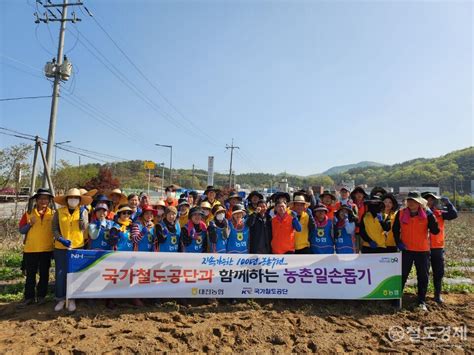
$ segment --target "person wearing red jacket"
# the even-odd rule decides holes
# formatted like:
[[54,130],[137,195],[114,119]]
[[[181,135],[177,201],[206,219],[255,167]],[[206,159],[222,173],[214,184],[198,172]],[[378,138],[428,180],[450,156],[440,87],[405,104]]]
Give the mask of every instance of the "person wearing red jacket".
[[286,202],[280,200],[275,207],[275,215],[272,219],[271,227],[272,231],[272,238],[271,245],[273,254],[294,254],[295,250],[295,231],[301,232],[302,228],[297,216],[297,213],[293,211],[288,211]]
[[[430,208],[437,220],[440,231],[438,234],[430,233],[430,260],[433,273],[434,297],[435,302],[442,304],[444,302],[441,296],[442,288],[442,279],[444,275],[444,241],[445,237],[444,228],[444,222],[450,220],[456,219],[458,217],[457,210],[447,197],[442,197],[430,192],[422,193],[422,197],[426,199],[428,207]],[[444,206],[438,206],[440,201]]]
[[440,231],[435,217],[431,210],[426,208],[426,200],[422,198],[418,191],[413,191],[408,194],[406,201],[407,207],[399,210],[396,215],[394,220],[393,231],[394,237],[398,247],[402,252],[402,288],[403,288],[414,263],[415,265],[417,277],[418,299],[420,310],[427,311],[426,302],[426,294],[428,286],[429,276],[429,258],[430,254],[429,233],[437,235]]

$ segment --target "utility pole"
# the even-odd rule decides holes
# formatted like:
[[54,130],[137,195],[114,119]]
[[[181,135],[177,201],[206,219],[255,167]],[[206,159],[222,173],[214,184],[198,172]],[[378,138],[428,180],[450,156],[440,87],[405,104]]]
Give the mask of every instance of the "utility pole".
[[[72,18],[67,18],[67,11],[69,6],[80,6],[84,4],[79,1],[68,4],[68,0],[63,0],[62,4],[55,4],[49,1],[43,4],[41,1],[36,1],[46,9],[42,17],[37,13],[34,14],[36,18],[35,23],[39,24],[43,22],[47,24],[50,22],[60,22],[59,39],[57,57],[53,58],[52,62],[48,62],[45,67],[45,75],[50,78],[54,78],[53,90],[50,114],[50,119],[48,135],[48,140],[46,154],[46,159],[49,170],[51,171],[53,159],[53,150],[55,146],[55,136],[58,102],[60,91],[60,87],[61,81],[67,81],[72,73],[72,65],[63,54],[66,25],[68,21],[75,23],[81,21],[72,11]],[[56,8],[61,15],[61,18],[57,18],[54,12],[51,11],[50,8]],[[48,182],[45,176],[43,183],[44,186],[47,186]]]
[[233,153],[234,149],[240,149],[240,147],[236,146],[234,146],[233,139],[232,137],[232,143],[230,146],[226,144],[226,150],[230,149],[231,151],[230,161],[229,178],[229,188],[232,188],[232,169],[233,157]]
[[194,190],[194,178],[195,170],[195,166],[193,163],[192,168],[192,176],[191,185],[191,189]]

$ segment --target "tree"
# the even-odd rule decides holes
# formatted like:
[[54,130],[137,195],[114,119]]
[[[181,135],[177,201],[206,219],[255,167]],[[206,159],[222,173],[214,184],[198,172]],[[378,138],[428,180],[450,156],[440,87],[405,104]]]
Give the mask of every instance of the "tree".
[[22,171],[29,170],[29,166],[26,162],[32,150],[32,146],[27,144],[17,144],[0,150],[0,186],[3,188],[13,183],[16,168],[19,164]]
[[100,166],[99,164],[87,164],[80,167],[72,165],[66,161],[60,159],[59,166],[56,172],[53,176],[53,183],[57,191],[65,191],[71,188],[83,186],[85,185],[85,183],[98,174]]
[[116,188],[120,187],[120,181],[116,178],[113,177],[111,169],[106,166],[100,168],[97,176],[90,179],[84,184],[84,188],[88,190],[96,189],[100,192],[110,191]]

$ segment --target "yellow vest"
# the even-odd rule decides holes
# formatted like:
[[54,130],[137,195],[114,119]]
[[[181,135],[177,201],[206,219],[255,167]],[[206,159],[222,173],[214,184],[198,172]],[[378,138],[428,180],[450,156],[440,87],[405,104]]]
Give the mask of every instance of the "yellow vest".
[[[57,210],[61,236],[68,240],[72,241],[71,248],[80,248],[84,246],[84,234],[82,230],[80,230],[79,224],[80,214],[80,210],[78,206],[75,210],[71,216],[67,207],[63,207]],[[55,248],[60,249],[68,249],[58,241],[55,241]]]
[[178,219],[179,224],[182,229],[184,226],[188,221],[188,217],[189,215],[187,214],[185,215],[180,215]]
[[35,208],[28,216],[28,221],[30,221],[33,216],[36,218],[36,222],[34,224],[29,230],[26,236],[26,241],[24,247],[24,252],[48,252],[54,249],[52,226],[52,221],[54,212],[48,207],[42,218],[37,209]]
[[300,221],[302,228],[301,232],[296,232],[295,230],[295,250],[299,250],[308,247],[310,247],[309,236],[309,231],[308,227],[309,221],[309,216],[306,211],[303,211],[301,217],[300,216]]
[[[389,217],[390,219],[391,226],[390,231],[387,232],[386,242],[386,246],[396,246],[396,244],[393,233],[393,226],[395,219],[396,212],[391,212]],[[384,219],[387,219],[387,214],[384,213],[383,215]]]
[[[363,219],[366,232],[371,239],[377,243],[380,248],[385,248],[386,246],[385,234],[381,225],[377,218],[374,218],[371,213],[367,212]],[[370,247],[369,243],[363,241],[363,246]]]

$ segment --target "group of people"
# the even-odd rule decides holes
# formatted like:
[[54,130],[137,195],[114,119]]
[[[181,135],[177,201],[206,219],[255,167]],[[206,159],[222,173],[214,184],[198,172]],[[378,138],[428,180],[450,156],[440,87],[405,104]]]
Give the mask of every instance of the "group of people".
[[[410,192],[401,208],[395,196],[381,188],[374,188],[368,195],[361,186],[353,189],[341,187],[338,198],[328,190],[317,196],[310,190],[294,191],[292,198],[285,192],[277,192],[267,199],[257,191],[252,191],[245,200],[235,191],[224,197],[217,188],[209,185],[202,196],[192,190],[177,197],[175,186],[167,186],[165,197],[154,204],[146,193],[125,195],[119,188],[105,194],[74,188],[62,195],[54,196],[46,189],[39,189],[32,198],[36,204],[20,219],[20,233],[24,235],[24,257],[26,276],[24,299],[20,306],[44,302],[47,291],[51,258],[55,259],[55,281],[56,311],[61,311],[65,306],[68,249],[83,249],[148,252],[284,254],[337,254],[402,252],[402,277],[404,286],[414,263],[417,271],[419,305],[424,311],[431,261],[436,302],[442,303],[441,287],[444,270],[444,221],[457,218],[456,209],[448,199],[431,193]],[[74,300],[69,301],[68,310],[73,311],[77,308]],[[139,300],[133,300],[137,306],[143,303]],[[35,278],[39,272],[39,282]]]

